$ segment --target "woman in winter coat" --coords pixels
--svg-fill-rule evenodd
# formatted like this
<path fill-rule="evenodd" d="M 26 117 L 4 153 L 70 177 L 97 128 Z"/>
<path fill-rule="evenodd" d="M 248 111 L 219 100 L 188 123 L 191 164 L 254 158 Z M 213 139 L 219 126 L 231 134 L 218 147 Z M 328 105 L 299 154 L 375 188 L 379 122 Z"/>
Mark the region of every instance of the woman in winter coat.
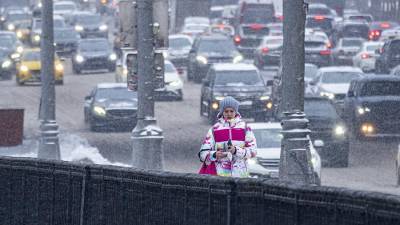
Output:
<path fill-rule="evenodd" d="M 200 161 L 208 165 L 215 163 L 216 171 L 216 175 L 220 176 L 235 177 L 249 177 L 247 159 L 255 157 L 257 152 L 256 141 L 254 134 L 244 121 L 242 120 L 238 110 L 239 108 L 239 102 L 235 99 L 231 97 L 225 97 L 220 103 L 220 109 L 218 115 L 218 121 L 208 132 L 199 152 Z"/>

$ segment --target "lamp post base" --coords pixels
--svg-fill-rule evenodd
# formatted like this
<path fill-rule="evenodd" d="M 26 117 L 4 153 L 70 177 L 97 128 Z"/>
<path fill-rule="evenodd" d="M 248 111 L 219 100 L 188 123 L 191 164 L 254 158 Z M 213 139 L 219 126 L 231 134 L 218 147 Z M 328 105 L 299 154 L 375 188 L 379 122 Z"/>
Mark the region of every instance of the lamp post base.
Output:
<path fill-rule="evenodd" d="M 163 170 L 163 153 L 162 142 L 164 138 L 162 128 L 158 127 L 155 118 L 147 118 L 143 120 L 139 120 L 137 125 L 132 132 L 132 162 L 132 166 L 136 168 L 142 169 L 155 170 Z"/>
<path fill-rule="evenodd" d="M 58 125 L 56 121 L 54 120 L 43 120 L 42 122 L 41 120 L 40 131 L 41 135 L 39 143 L 38 158 L 51 159 L 56 160 L 60 160 L 60 153 L 59 140 L 58 133 L 59 135 Z"/>

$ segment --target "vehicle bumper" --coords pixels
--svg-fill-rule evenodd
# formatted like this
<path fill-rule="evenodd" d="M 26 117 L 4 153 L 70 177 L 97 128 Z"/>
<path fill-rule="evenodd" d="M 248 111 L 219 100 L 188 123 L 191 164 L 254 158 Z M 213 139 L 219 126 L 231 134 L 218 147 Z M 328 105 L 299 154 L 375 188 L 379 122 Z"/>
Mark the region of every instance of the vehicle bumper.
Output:
<path fill-rule="evenodd" d="M 258 56 L 262 66 L 269 66 L 274 65 L 278 66 L 280 65 L 281 57 L 279 56 L 268 55 L 264 55 L 262 56 Z"/>
<path fill-rule="evenodd" d="M 188 58 L 186 57 L 184 58 L 168 58 L 171 62 L 177 69 L 186 68 L 188 64 Z"/>
<path fill-rule="evenodd" d="M 108 31 L 84 31 L 79 33 L 82 38 L 95 37 L 103 37 L 107 38 L 108 36 Z"/>
<path fill-rule="evenodd" d="M 133 127 L 135 126 L 137 122 L 137 119 L 136 114 L 134 117 L 116 118 L 115 118 L 108 116 L 102 117 L 94 116 L 92 117 L 90 123 L 91 121 L 92 126 L 99 127 Z"/>
<path fill-rule="evenodd" d="M 240 53 L 246 58 L 254 58 L 255 49 L 257 48 L 249 47 L 238 46 L 237 48 Z"/>
<path fill-rule="evenodd" d="M 17 76 L 21 82 L 41 82 L 41 78 L 40 71 L 29 71 L 28 73 L 24 73 L 20 72 L 17 73 Z M 54 72 L 54 77 L 56 82 L 64 81 L 63 80 L 63 73 L 58 72 Z"/>
<path fill-rule="evenodd" d="M 109 58 L 99 59 L 94 59 L 86 58 L 82 63 L 74 62 L 74 65 L 75 69 L 84 70 L 91 70 L 106 69 L 115 68 L 116 64 L 115 65 L 115 61 L 111 61 L 107 59 Z"/>
<path fill-rule="evenodd" d="M 159 100 L 168 99 L 178 99 L 182 98 L 182 89 L 177 89 L 161 88 L 163 89 L 158 89 L 154 91 L 154 95 L 155 99 Z"/>
<path fill-rule="evenodd" d="M 75 50 L 76 52 L 77 47 L 74 45 L 57 44 L 55 47 L 55 51 L 59 54 L 70 54 L 74 52 Z"/>
<path fill-rule="evenodd" d="M 353 65 L 353 57 L 355 56 L 351 55 L 350 56 L 338 55 L 340 56 L 336 56 L 335 60 L 335 64 L 344 65 Z"/>
<path fill-rule="evenodd" d="M 320 67 L 329 66 L 331 65 L 331 57 L 321 56 L 308 56 L 306 55 L 305 59 L 305 63 L 315 64 L 316 65 Z"/>
<path fill-rule="evenodd" d="M 363 117 L 365 118 L 361 118 L 357 120 L 355 127 L 362 136 L 366 137 L 385 138 L 389 138 L 391 137 L 396 138 L 400 138 L 400 120 L 390 119 L 383 119 L 382 117 L 380 121 L 375 120 L 370 117 L 366 116 Z M 368 124 L 373 126 L 374 131 L 369 133 L 367 132 L 363 132 L 362 130 L 362 126 L 366 124 Z"/>
<path fill-rule="evenodd" d="M 375 64 L 376 60 L 374 59 L 364 59 L 366 60 L 361 60 L 360 63 L 360 68 L 365 72 L 370 72 L 375 70 Z"/>

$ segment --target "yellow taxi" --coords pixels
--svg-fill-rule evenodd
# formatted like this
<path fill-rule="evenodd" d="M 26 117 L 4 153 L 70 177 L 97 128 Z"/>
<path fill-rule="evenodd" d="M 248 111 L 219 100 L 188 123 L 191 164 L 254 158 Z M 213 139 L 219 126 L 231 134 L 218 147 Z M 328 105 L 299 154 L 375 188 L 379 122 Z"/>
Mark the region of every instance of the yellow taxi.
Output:
<path fill-rule="evenodd" d="M 28 49 L 23 52 L 20 62 L 17 63 L 17 69 L 16 78 L 17 84 L 22 85 L 27 82 L 40 82 L 41 80 L 40 74 L 41 68 L 40 53 L 40 49 Z M 54 72 L 55 80 L 56 84 L 63 84 L 64 67 L 60 59 L 56 55 L 54 65 L 55 65 Z"/>

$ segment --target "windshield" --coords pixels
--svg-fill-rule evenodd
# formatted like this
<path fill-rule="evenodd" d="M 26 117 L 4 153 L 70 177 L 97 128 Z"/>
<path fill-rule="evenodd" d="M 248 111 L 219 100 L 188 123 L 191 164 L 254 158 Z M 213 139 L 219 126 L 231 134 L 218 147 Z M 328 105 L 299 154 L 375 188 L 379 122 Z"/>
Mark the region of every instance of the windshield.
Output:
<path fill-rule="evenodd" d="M 266 6 L 260 5 L 255 5 L 251 8 L 246 8 L 243 13 L 242 19 L 242 23 L 248 24 L 253 23 L 257 23 L 264 24 L 274 22 L 274 18 L 273 7 Z"/>
<path fill-rule="evenodd" d="M 186 38 L 170 38 L 169 41 L 169 45 L 171 49 L 184 49 L 191 48 L 191 42 Z"/>
<path fill-rule="evenodd" d="M 400 96 L 400 82 L 396 81 L 397 82 L 389 81 L 378 81 L 374 82 L 369 82 L 364 85 L 361 91 L 361 96 Z"/>
<path fill-rule="evenodd" d="M 283 130 L 279 129 L 253 129 L 253 132 L 257 142 L 257 147 L 260 148 L 280 148 L 281 146 L 282 135 L 280 132 Z"/>
<path fill-rule="evenodd" d="M 57 4 L 55 5 L 54 6 L 54 11 L 62 11 L 67 10 L 71 11 L 75 10 L 75 6 L 71 4 Z"/>
<path fill-rule="evenodd" d="M 328 84 L 350 83 L 352 79 L 360 78 L 362 75 L 360 73 L 348 72 L 327 72 L 322 75 L 322 82 Z"/>
<path fill-rule="evenodd" d="M 324 19 L 307 18 L 306 23 L 306 27 L 309 28 L 320 28 L 324 30 L 329 30 L 333 28 L 331 20 L 326 18 Z"/>
<path fill-rule="evenodd" d="M 318 67 L 313 65 L 305 65 L 305 76 L 306 78 L 310 78 L 312 79 L 316 76 L 318 69 Z"/>
<path fill-rule="evenodd" d="M 229 71 L 217 72 L 215 80 L 215 85 L 218 86 L 241 86 L 245 85 L 258 86 L 263 86 L 263 82 L 259 74 L 254 70 L 255 71 Z"/>
<path fill-rule="evenodd" d="M 0 37 L 0 47 L 5 48 L 11 48 L 13 45 L 13 40 L 11 38 L 5 37 Z"/>
<path fill-rule="evenodd" d="M 322 117 L 335 118 L 338 116 L 334 107 L 329 101 L 325 100 L 305 100 L 304 103 L 304 108 L 305 112 L 308 117 Z"/>
<path fill-rule="evenodd" d="M 366 48 L 367 51 L 370 52 L 376 52 L 374 51 L 381 48 L 381 45 L 368 45 Z"/>
<path fill-rule="evenodd" d="M 351 25 L 347 25 L 349 26 L 344 27 L 343 32 L 343 36 L 346 37 L 360 37 L 368 40 L 369 30 L 368 26 Z"/>
<path fill-rule="evenodd" d="M 345 47 L 359 47 L 361 46 L 363 42 L 360 40 L 344 39 L 342 41 L 342 46 Z"/>
<path fill-rule="evenodd" d="M 322 8 L 312 7 L 313 8 L 309 8 L 307 13 L 310 15 L 331 15 L 331 13 L 330 9 L 326 8 Z"/>
<path fill-rule="evenodd" d="M 24 53 L 23 58 L 24 60 L 29 61 L 39 61 L 40 59 L 40 52 L 38 51 L 28 51 Z"/>
<path fill-rule="evenodd" d="M 304 44 L 306 49 L 319 48 L 324 47 L 325 45 L 325 43 L 324 42 L 314 41 L 305 41 L 305 43 Z"/>
<path fill-rule="evenodd" d="M 88 40 L 90 41 L 85 41 L 81 42 L 79 46 L 80 46 L 81 51 L 85 52 L 86 51 L 105 51 L 109 49 L 109 45 L 107 41 L 100 41 Z"/>
<path fill-rule="evenodd" d="M 98 15 L 86 15 L 84 16 L 78 16 L 76 20 L 78 24 L 97 24 L 101 22 L 102 20 L 100 16 Z"/>
<path fill-rule="evenodd" d="M 59 30 L 61 31 L 56 31 L 54 34 L 54 38 L 55 40 L 64 39 L 77 39 L 78 35 L 74 30 Z"/>
<path fill-rule="evenodd" d="M 7 18 L 7 21 L 10 22 L 18 20 L 30 20 L 31 18 L 32 17 L 28 14 L 9 14 Z"/>
<path fill-rule="evenodd" d="M 130 91 L 126 88 L 100 88 L 97 90 L 96 97 L 96 98 L 101 99 L 103 98 L 108 99 L 137 99 L 137 92 Z"/>
<path fill-rule="evenodd" d="M 235 53 L 236 49 L 232 41 L 230 40 L 204 40 L 200 42 L 200 43 L 198 51 L 201 53 L 220 53 L 226 55 L 231 55 L 234 51 Z"/>

